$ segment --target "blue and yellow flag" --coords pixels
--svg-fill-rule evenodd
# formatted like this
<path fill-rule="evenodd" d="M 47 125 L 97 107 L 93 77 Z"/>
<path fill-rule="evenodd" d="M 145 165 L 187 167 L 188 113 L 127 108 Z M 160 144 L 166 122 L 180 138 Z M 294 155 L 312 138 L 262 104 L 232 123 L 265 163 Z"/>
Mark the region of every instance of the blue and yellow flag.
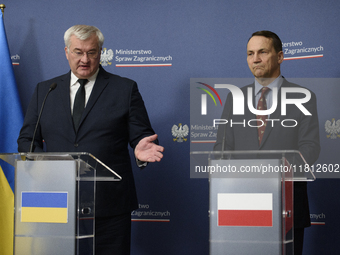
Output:
<path fill-rule="evenodd" d="M 23 115 L 14 75 L 8 44 L 3 21 L 3 15 L 0 10 L 0 93 L 0 153 L 13 153 L 17 152 L 17 145 L 16 141 L 23 122 Z M 0 232 L 0 254 L 5 255 L 13 255 L 13 237 L 14 215 L 14 196 L 13 192 L 14 184 L 14 168 L 7 165 L 2 161 L 0 164 Z"/>
<path fill-rule="evenodd" d="M 58 223 L 68 223 L 68 209 L 67 205 L 68 197 L 68 192 L 22 192 L 21 218 L 21 222 Z"/>

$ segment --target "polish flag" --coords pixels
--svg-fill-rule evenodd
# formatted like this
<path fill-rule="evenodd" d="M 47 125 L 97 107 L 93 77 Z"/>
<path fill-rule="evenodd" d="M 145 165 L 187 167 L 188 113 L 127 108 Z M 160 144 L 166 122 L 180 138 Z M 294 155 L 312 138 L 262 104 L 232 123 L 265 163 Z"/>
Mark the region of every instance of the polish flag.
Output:
<path fill-rule="evenodd" d="M 273 193 L 219 193 L 218 196 L 217 206 L 218 208 L 218 226 L 245 226 L 268 227 L 273 227 L 273 219 L 272 215 L 273 209 Z"/>

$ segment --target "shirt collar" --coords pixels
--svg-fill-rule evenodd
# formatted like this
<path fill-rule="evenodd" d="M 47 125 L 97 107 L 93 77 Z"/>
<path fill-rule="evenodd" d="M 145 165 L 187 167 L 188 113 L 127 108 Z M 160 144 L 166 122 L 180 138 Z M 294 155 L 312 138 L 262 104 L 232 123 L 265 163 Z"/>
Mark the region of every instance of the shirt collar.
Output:
<path fill-rule="evenodd" d="M 283 82 L 283 78 L 282 75 L 279 75 L 274 81 L 270 83 L 267 87 L 271 89 L 271 90 L 276 87 L 277 88 L 279 89 L 281 86 Z M 256 96 L 260 92 L 263 87 L 255 78 L 255 88 L 254 92 Z"/>
<path fill-rule="evenodd" d="M 71 71 L 71 76 L 70 85 L 72 86 L 76 85 L 79 78 Z M 93 82 L 94 83 L 99 72 L 99 67 L 98 69 L 94 75 L 89 78 L 88 77 L 89 82 Z"/>

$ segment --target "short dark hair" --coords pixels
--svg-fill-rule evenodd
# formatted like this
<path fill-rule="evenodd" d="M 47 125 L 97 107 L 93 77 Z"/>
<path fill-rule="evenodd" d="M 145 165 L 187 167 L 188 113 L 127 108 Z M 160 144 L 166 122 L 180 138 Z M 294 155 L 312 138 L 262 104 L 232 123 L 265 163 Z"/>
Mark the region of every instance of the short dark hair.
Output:
<path fill-rule="evenodd" d="M 250 39 L 255 36 L 263 36 L 267 38 L 271 38 L 272 39 L 274 48 L 277 53 L 281 51 L 282 51 L 282 42 L 278 35 L 273 32 L 265 30 L 261 30 L 263 31 L 258 31 L 253 33 L 251 37 L 249 38 L 248 43 Z"/>

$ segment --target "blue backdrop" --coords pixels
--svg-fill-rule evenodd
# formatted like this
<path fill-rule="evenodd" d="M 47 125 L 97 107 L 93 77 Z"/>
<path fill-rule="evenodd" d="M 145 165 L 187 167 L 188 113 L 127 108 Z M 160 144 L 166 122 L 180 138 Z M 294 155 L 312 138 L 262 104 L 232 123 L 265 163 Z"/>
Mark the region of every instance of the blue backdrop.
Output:
<path fill-rule="evenodd" d="M 165 149 L 165 156 L 162 162 L 149 165 L 146 169 L 134 171 L 140 205 L 140 209 L 133 213 L 132 254 L 208 254 L 208 180 L 190 179 L 189 164 L 190 137 L 180 142 L 174 140 L 171 132 L 172 126 L 181 124 L 190 126 L 190 78 L 222 78 L 226 77 L 245 78 L 252 77 L 246 62 L 246 43 L 252 32 L 260 30 L 270 30 L 276 32 L 282 40 L 287 60 L 283 62 L 281 70 L 284 77 L 305 78 L 340 78 L 340 70 L 338 65 L 339 45 L 340 2 L 335 0 L 286 0 L 282 1 L 274 0 L 253 1 L 249 0 L 209 0 L 170 0 L 166 1 L 148 0 L 143 1 L 127 0 L 61 0 L 57 1 L 39 0 L 2 1 L 6 6 L 4 20 L 13 64 L 22 104 L 25 113 L 35 85 L 39 82 L 67 72 L 69 68 L 64 51 L 63 33 L 71 26 L 77 24 L 94 25 L 101 29 L 105 37 L 104 48 L 114 51 L 113 59 L 102 62 L 107 71 L 136 80 L 147 107 L 151 121 Z M 337 198 L 339 179 L 319 179 L 309 185 L 309 191 L 312 226 L 306 230 L 304 254 L 335 254 L 340 248 L 339 242 L 334 241 L 340 234 L 338 216 L 340 204 Z M 335 84 L 328 86 L 310 88 L 317 94 L 322 151 L 318 162 L 324 164 L 338 164 L 339 138 L 329 139 L 324 127 L 326 120 L 339 119 L 339 87 Z"/>

